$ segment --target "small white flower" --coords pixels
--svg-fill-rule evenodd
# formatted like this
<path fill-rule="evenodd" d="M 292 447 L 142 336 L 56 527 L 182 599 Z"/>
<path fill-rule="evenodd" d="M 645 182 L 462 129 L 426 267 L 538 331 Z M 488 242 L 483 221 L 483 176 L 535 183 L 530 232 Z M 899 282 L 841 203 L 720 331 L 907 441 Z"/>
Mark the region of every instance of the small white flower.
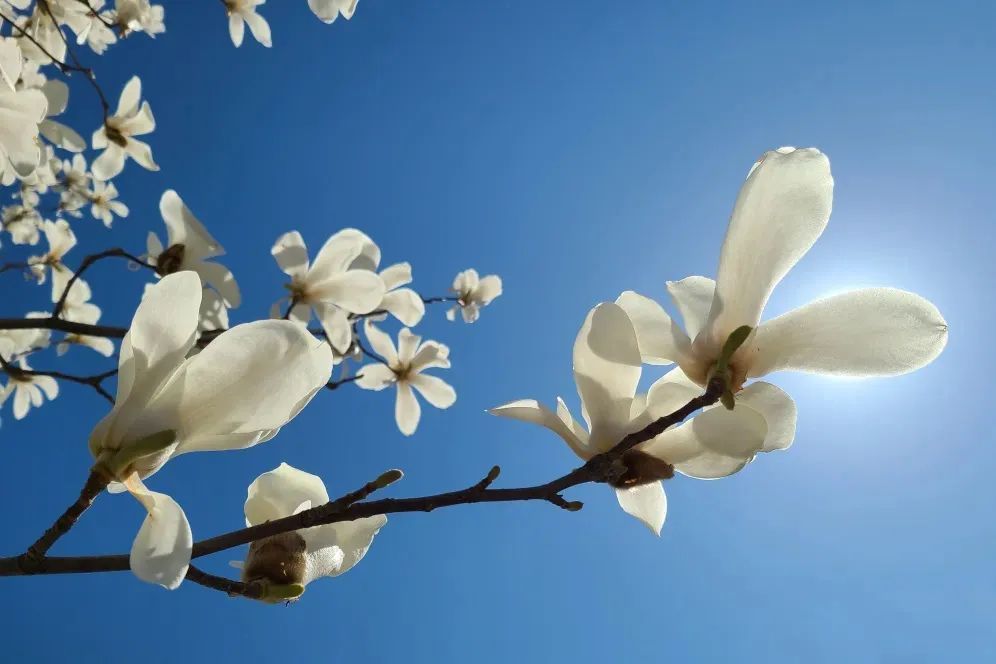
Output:
<path fill-rule="evenodd" d="M 82 279 L 77 279 L 67 296 L 61 314 L 64 320 L 86 324 L 94 325 L 99 322 L 101 311 L 99 307 L 89 301 L 92 294 L 89 285 Z M 68 332 L 57 344 L 56 349 L 59 356 L 64 355 L 73 344 L 88 347 L 107 358 L 114 354 L 114 344 L 112 340 L 107 338 Z"/>
<path fill-rule="evenodd" d="M 115 114 L 107 118 L 104 124 L 93 133 L 92 146 L 95 150 L 105 150 L 93 161 L 92 171 L 95 178 L 106 181 L 118 175 L 122 170 L 127 155 L 133 158 L 138 164 L 151 171 L 159 171 L 159 166 L 154 162 L 150 146 L 134 137 L 151 133 L 155 128 L 155 120 L 148 102 L 141 102 L 141 80 L 136 75 L 128 81 L 121 94 Z"/>
<path fill-rule="evenodd" d="M 352 264 L 363 254 L 363 243 L 357 235 L 338 233 L 329 238 L 317 254 L 314 262 L 309 265 L 307 249 L 299 232 L 292 231 L 278 238 L 271 251 L 280 268 L 292 279 L 285 287 L 291 292 L 286 299 L 276 302 L 271 309 L 271 317 L 280 317 L 284 301 L 294 302 L 288 318 L 307 325 L 313 311 L 319 320 L 332 347 L 340 354 L 347 352 L 353 340 L 349 314 L 365 314 L 375 310 L 383 300 L 386 288 L 383 281 L 377 274 L 365 269 L 351 269 Z"/>
<path fill-rule="evenodd" d="M 91 213 L 94 218 L 102 221 L 106 227 L 110 228 L 115 214 L 123 218 L 128 216 L 129 210 L 125 204 L 117 200 L 118 192 L 113 182 L 104 182 L 97 180 L 93 184 L 93 190 L 90 194 Z"/>
<path fill-rule="evenodd" d="M 165 32 L 164 17 L 164 7 L 160 5 L 152 5 L 149 0 L 115 0 L 115 21 L 123 35 L 127 36 L 130 32 L 139 31 L 144 32 L 151 37 Z"/>
<path fill-rule="evenodd" d="M 60 209 L 74 216 L 80 216 L 79 210 L 89 201 L 91 177 L 89 173 L 85 157 L 81 154 L 75 154 L 71 161 L 65 159 L 62 163 L 62 172 L 58 187 L 61 192 L 60 203 Z"/>
<path fill-rule="evenodd" d="M 704 386 L 727 338 L 737 327 L 750 326 L 753 332 L 729 361 L 731 388 L 736 394 L 747 380 L 783 370 L 842 376 L 889 376 L 907 373 L 928 364 L 939 355 L 947 342 L 947 324 L 935 306 L 920 296 L 892 288 L 863 288 L 819 300 L 761 324 L 762 311 L 774 287 L 811 247 L 826 227 L 831 211 L 833 183 L 828 158 L 816 149 L 783 148 L 766 153 L 751 169 L 737 199 L 722 248 L 716 281 L 698 275 L 668 284 L 668 290 L 684 320 L 687 332 L 671 320 L 658 303 L 634 292 L 624 292 L 617 301 L 634 321 L 644 362 L 655 364 L 677 363 L 692 381 Z"/>
<path fill-rule="evenodd" d="M 86 4 L 79 0 L 60 0 L 56 4 L 63 8 L 61 19 L 76 35 L 76 41 L 78 45 L 86 44 L 97 54 L 103 54 L 108 46 L 117 42 L 117 35 L 106 25 L 104 21 L 112 21 L 114 17 L 112 12 L 101 12 L 104 6 L 104 0 L 87 0 Z M 48 1 L 52 7 L 52 0 Z"/>
<path fill-rule="evenodd" d="M 20 244 L 36 245 L 40 238 L 39 229 L 43 220 L 34 208 L 26 205 L 15 204 L 5 207 L 0 215 L 0 223 L 2 223 L 3 229 L 9 233 L 14 244 Z"/>
<path fill-rule="evenodd" d="M 147 241 L 148 260 L 157 266 L 157 273 L 162 276 L 185 270 L 197 272 L 204 283 L 219 292 L 229 308 L 237 308 L 241 302 L 240 291 L 232 273 L 226 266 L 208 260 L 224 255 L 226 251 L 210 234 L 174 190 L 168 190 L 161 196 L 160 211 L 167 229 L 167 243 L 165 247 L 156 234 L 150 231 Z"/>
<path fill-rule="evenodd" d="M 240 564 L 243 582 L 261 582 L 266 585 L 299 586 L 298 591 L 303 592 L 305 586 L 318 578 L 338 576 L 348 571 L 365 556 L 376 534 L 387 522 L 386 516 L 379 515 L 360 519 L 316 526 L 269 537 L 251 544 L 244 564 Z M 283 463 L 278 468 L 258 476 L 249 487 L 244 510 L 247 526 L 253 526 L 286 517 L 329 502 L 329 497 L 322 479 Z"/>
<path fill-rule="evenodd" d="M 186 358 L 196 339 L 202 286 L 197 274 L 186 271 L 167 276 L 146 291 L 120 349 L 117 393 L 113 410 L 99 422 L 90 435 L 89 448 L 94 457 L 112 464 L 117 482 L 108 487 L 113 493 L 127 488 L 149 512 L 133 545 L 130 560 L 132 570 L 139 578 L 171 589 L 177 587 L 185 576 L 191 555 L 192 531 L 180 506 L 168 496 L 148 491 L 142 482 L 177 455 L 189 452 L 244 449 L 271 439 L 325 386 L 331 371 L 331 350 L 298 325 L 285 321 L 259 321 L 237 326 L 221 334 L 199 354 Z"/>
<path fill-rule="evenodd" d="M 458 309 L 465 323 L 474 323 L 479 317 L 481 308 L 488 305 L 496 298 L 502 294 L 502 280 L 496 275 L 490 275 L 480 278 L 475 269 L 469 269 L 459 273 L 455 278 L 452 287 L 458 299 L 457 305 L 448 310 L 446 314 L 447 320 L 454 321 Z"/>
<path fill-rule="evenodd" d="M 355 383 L 362 388 L 372 390 L 382 390 L 392 385 L 397 387 L 395 410 L 396 423 L 403 434 L 409 436 L 415 432 L 420 418 L 421 409 L 413 391 L 413 387 L 434 407 L 444 409 L 451 407 L 456 399 L 455 390 L 440 378 L 423 373 L 427 368 L 450 368 L 449 347 L 434 341 L 422 342 L 421 338 L 405 327 L 400 331 L 397 348 L 388 335 L 377 328 L 368 320 L 365 324 L 366 336 L 374 351 L 387 362 L 363 365 L 357 372 L 360 377 Z"/>
<path fill-rule="evenodd" d="M 52 302 L 58 302 L 68 282 L 72 276 L 72 272 L 62 262 L 63 258 L 77 243 L 75 235 L 65 220 L 60 219 L 54 222 L 50 221 L 42 222 L 41 227 L 50 248 L 45 255 L 29 257 L 28 262 L 33 275 L 39 284 L 44 284 L 48 270 L 52 272 Z"/>
<path fill-rule="evenodd" d="M 641 358 L 635 330 L 626 313 L 617 304 L 602 303 L 590 311 L 576 339 L 573 351 L 574 374 L 587 431 L 576 422 L 563 401 L 558 398 L 556 414 L 534 400 L 521 400 L 491 409 L 491 414 L 541 425 L 559 435 L 577 456 L 585 461 L 616 446 L 625 436 L 674 411 L 701 393 L 701 389 L 689 383 L 677 369 L 652 385 L 645 398 L 636 394 L 641 375 Z M 665 520 L 667 505 L 661 480 L 670 477 L 675 470 L 692 477 L 707 479 L 719 478 L 737 472 L 753 459 L 756 453 L 788 448 L 794 438 L 796 415 L 794 402 L 776 387 L 766 383 L 756 383 L 747 389 L 733 412 L 721 406 L 706 407 L 698 416 L 636 447 L 621 458 L 626 470 L 614 486 L 619 505 L 658 535 Z"/>
<path fill-rule="evenodd" d="M 316 16 L 325 23 L 333 23 L 340 13 L 347 20 L 351 18 L 355 10 L 358 0 L 308 0 L 309 7 Z"/>
<path fill-rule="evenodd" d="M 51 376 L 24 375 L 13 372 L 8 374 L 9 379 L 7 384 L 0 393 L 0 405 L 2 405 L 13 392 L 13 414 L 15 419 L 19 420 L 24 418 L 32 407 L 40 407 L 43 403 L 46 396 L 50 402 L 58 396 L 58 384 Z M 19 369 L 30 371 L 31 369 L 24 358 L 20 358 L 14 363 Z"/>
<path fill-rule="evenodd" d="M 236 47 L 240 47 L 243 41 L 245 26 L 248 25 L 255 39 L 265 47 L 272 47 L 270 28 L 266 20 L 257 13 L 257 7 L 265 4 L 265 0 L 223 0 L 229 19 L 229 29 L 231 40 Z"/>

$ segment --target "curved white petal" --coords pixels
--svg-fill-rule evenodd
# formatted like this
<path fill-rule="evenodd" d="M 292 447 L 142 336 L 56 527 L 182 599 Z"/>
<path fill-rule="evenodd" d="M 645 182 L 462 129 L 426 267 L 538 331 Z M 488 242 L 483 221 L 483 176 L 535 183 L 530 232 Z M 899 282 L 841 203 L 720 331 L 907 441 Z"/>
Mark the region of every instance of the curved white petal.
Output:
<path fill-rule="evenodd" d="M 405 382 L 399 382 L 397 385 L 397 392 L 395 408 L 395 412 L 396 422 L 400 430 L 404 435 L 409 436 L 414 433 L 420 420 L 421 408 L 409 384 Z"/>
<path fill-rule="evenodd" d="M 134 113 L 138 110 L 141 97 L 141 82 L 139 76 L 133 76 L 126 84 L 121 93 L 115 116 L 122 117 L 130 115 Z"/>
<path fill-rule="evenodd" d="M 160 200 L 160 212 L 168 231 L 168 245 L 184 244 L 186 251 L 185 261 L 195 259 L 203 259 L 223 255 L 224 250 L 187 206 L 175 190 L 166 190 Z"/>
<path fill-rule="evenodd" d="M 574 344 L 573 357 L 575 379 L 578 391 L 592 424 L 591 436 L 615 435 L 629 425 L 631 404 L 641 375 L 641 357 L 636 335 L 629 317 L 620 306 L 610 303 L 602 303 L 589 312 Z"/>
<path fill-rule="evenodd" d="M 313 508 L 322 505 L 330 500 L 322 478 L 293 467 L 286 463 L 282 463 L 277 468 L 262 474 L 255 479 L 249 487 L 244 509 L 247 527 L 293 515 L 302 503 L 309 502 Z"/>
<path fill-rule="evenodd" d="M 631 291 L 626 291 L 617 298 L 616 304 L 622 308 L 629 317 L 635 330 L 643 362 L 650 364 L 672 364 L 687 356 L 690 352 L 691 343 L 688 336 L 676 322 L 672 320 L 659 304 L 651 299 Z"/>
<path fill-rule="evenodd" d="M 868 288 L 821 299 L 766 322 L 759 327 L 753 341 L 754 356 L 749 369 L 750 376 L 761 376 L 778 370 L 790 370 L 829 375 L 865 377 L 898 375 L 915 370 L 931 362 L 941 353 L 947 342 L 947 323 L 934 305 L 918 295 L 893 288 Z"/>
<path fill-rule="evenodd" d="M 245 14 L 245 21 L 257 42 L 266 47 L 272 47 L 272 40 L 270 27 L 266 20 L 260 14 L 253 12 Z"/>
<path fill-rule="evenodd" d="M 387 517 L 382 514 L 361 519 L 324 525 L 302 531 L 308 550 L 308 561 L 303 582 L 306 585 L 315 579 L 327 576 L 337 576 L 348 571 L 365 556 L 375 536 L 387 522 Z"/>
<path fill-rule="evenodd" d="M 399 288 L 385 294 L 380 307 L 394 316 L 403 324 L 410 327 L 417 325 L 422 319 L 425 313 L 425 305 L 422 299 L 414 290 L 407 288 Z"/>
<path fill-rule="evenodd" d="M 352 313 L 363 314 L 371 312 L 379 306 L 385 295 L 384 283 L 377 274 L 366 270 L 349 270 L 345 272 L 333 274 L 319 282 L 312 282 L 308 290 L 310 296 L 316 300 L 332 303 Z M 318 264 L 318 258 L 312 269 L 312 274 Z"/>
<path fill-rule="evenodd" d="M 390 336 L 375 326 L 371 320 L 367 319 L 364 325 L 365 334 L 372 350 L 386 360 L 389 365 L 393 366 L 397 366 L 399 360 L 396 348 Z"/>
<path fill-rule="evenodd" d="M 312 307 L 323 328 L 327 339 L 334 349 L 339 353 L 345 353 L 353 342 L 352 328 L 347 313 L 335 305 L 327 302 L 315 302 Z"/>
<path fill-rule="evenodd" d="M 571 449 L 578 456 L 585 461 L 594 455 L 587 445 L 587 435 L 573 419 L 570 415 L 562 401 L 558 399 L 558 414 L 554 413 L 535 400 L 527 399 L 511 402 L 491 409 L 487 412 L 493 415 L 535 424 L 545 427 L 559 436 Z"/>
<path fill-rule="evenodd" d="M 668 292 L 682 317 L 685 331 L 690 339 L 694 339 L 705 324 L 708 318 L 714 297 L 715 289 L 715 281 L 704 276 L 691 276 L 679 281 L 669 281 L 666 285 Z"/>
<path fill-rule="evenodd" d="M 397 382 L 397 376 L 394 371 L 384 364 L 378 363 L 372 363 L 363 366 L 357 373 L 358 377 L 355 382 L 363 389 L 378 391 L 386 388 Z"/>
<path fill-rule="evenodd" d="M 231 39 L 234 46 L 238 48 L 243 43 L 245 27 L 241 14 L 233 13 L 229 17 L 229 30 Z"/>
<path fill-rule="evenodd" d="M 419 348 L 421 343 L 421 336 L 414 334 L 409 328 L 402 328 L 399 333 L 398 338 L 398 361 L 401 366 L 410 367 Z"/>
<path fill-rule="evenodd" d="M 384 283 L 386 288 L 390 291 L 405 285 L 412 281 L 412 269 L 410 263 L 406 262 L 402 262 L 390 266 L 386 268 L 379 273 Z"/>
<path fill-rule="evenodd" d="M 667 503 L 663 485 L 659 480 L 647 484 L 631 487 L 615 489 L 616 497 L 622 509 L 645 525 L 655 534 L 659 536 L 666 517 Z"/>
<path fill-rule="evenodd" d="M 129 558 L 132 571 L 136 576 L 144 581 L 157 584 L 171 590 L 177 588 L 185 577 L 191 557 L 193 541 L 190 525 L 182 509 L 175 500 L 164 494 L 149 491 L 134 474 L 127 483 L 128 489 L 144 507 L 148 513 L 133 543 Z"/>
<path fill-rule="evenodd" d="M 433 406 L 440 409 L 445 409 L 451 407 L 455 402 L 457 397 L 456 392 L 453 387 L 438 377 L 419 373 L 410 377 L 409 381 L 412 386 Z"/>
<path fill-rule="evenodd" d="M 271 252 L 283 272 L 293 278 L 303 278 L 309 268 L 309 263 L 306 245 L 299 231 L 291 231 L 280 236 L 272 247 Z"/>
<path fill-rule="evenodd" d="M 764 306 L 774 287 L 810 248 L 825 228 L 831 212 L 833 182 L 828 159 L 817 149 L 768 151 L 748 177 L 737 198 L 721 253 L 715 295 L 707 326 L 702 332 L 709 347 L 717 352 L 731 332 L 744 324 L 756 328 Z"/>
<path fill-rule="evenodd" d="M 204 284 L 213 287 L 221 297 L 228 308 L 237 308 L 241 303 L 241 293 L 233 274 L 226 266 L 218 263 L 202 261 L 196 264 L 195 270 L 201 277 Z"/>

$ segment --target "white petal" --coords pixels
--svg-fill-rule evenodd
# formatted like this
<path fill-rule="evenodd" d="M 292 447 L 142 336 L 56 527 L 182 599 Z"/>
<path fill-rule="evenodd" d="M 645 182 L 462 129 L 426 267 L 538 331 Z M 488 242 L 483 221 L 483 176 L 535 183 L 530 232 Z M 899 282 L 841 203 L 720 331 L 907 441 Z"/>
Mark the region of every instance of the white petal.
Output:
<path fill-rule="evenodd" d="M 366 270 L 351 270 L 332 275 L 322 281 L 309 284 L 309 295 L 316 300 L 332 303 L 352 313 L 361 314 L 369 313 L 377 308 L 384 298 L 385 290 L 383 282 L 377 274 Z"/>
<path fill-rule="evenodd" d="M 241 294 L 237 283 L 231 271 L 222 264 L 204 261 L 196 264 L 196 271 L 201 277 L 204 284 L 213 287 L 223 299 L 228 308 L 237 308 L 241 303 Z"/>
<path fill-rule="evenodd" d="M 761 415 L 764 419 L 767 427 L 765 438 L 759 451 L 764 452 L 787 449 L 793 443 L 797 421 L 797 408 L 790 396 L 775 385 L 761 381 L 750 384 L 736 395 L 736 408 L 747 407 Z"/>
<path fill-rule="evenodd" d="M 481 278 L 475 291 L 475 300 L 479 302 L 483 305 L 486 305 L 502 294 L 502 280 L 496 275 L 489 275 Z"/>
<path fill-rule="evenodd" d="M 657 481 L 639 486 L 615 489 L 616 496 L 622 509 L 645 525 L 655 534 L 659 536 L 666 516 L 667 508 L 666 496 L 661 481 Z"/>
<path fill-rule="evenodd" d="M 159 167 L 153 159 L 151 147 L 145 142 L 129 137 L 124 148 L 125 151 L 133 160 L 144 168 L 151 171 L 158 171 Z"/>
<path fill-rule="evenodd" d="M 144 507 L 148 513 L 133 543 L 130 555 L 130 566 L 134 574 L 144 581 L 157 584 L 171 590 L 177 588 L 185 577 L 191 557 L 193 541 L 190 525 L 182 509 L 172 498 L 167 495 L 147 490 L 137 476 L 133 476 L 128 483 L 128 488 Z"/>
<path fill-rule="evenodd" d="M 833 182 L 828 159 L 816 149 L 801 149 L 788 152 L 774 151 L 766 153 L 743 186 L 737 199 L 721 252 L 715 297 L 707 326 L 703 331 L 710 347 L 718 351 L 731 332 L 743 325 L 756 327 L 765 304 L 773 288 L 810 248 L 825 228 L 831 212 Z"/>
<path fill-rule="evenodd" d="M 316 302 L 313 306 L 314 311 L 320 322 L 329 342 L 338 353 L 345 353 L 353 342 L 352 328 L 347 313 L 332 303 Z"/>
<path fill-rule="evenodd" d="M 164 392 L 178 392 L 176 409 L 180 422 L 178 432 L 180 441 L 177 453 L 206 449 L 206 444 L 198 439 L 231 434 L 251 434 L 279 429 L 297 414 L 328 380 L 332 367 L 332 353 L 328 345 L 312 336 L 300 325 L 287 321 L 263 320 L 237 326 L 220 335 L 199 354 L 189 360 Z M 165 393 L 161 398 L 166 403 L 171 395 Z"/>
<path fill-rule="evenodd" d="M 816 301 L 764 323 L 759 328 L 753 342 L 756 353 L 750 366 L 750 375 L 758 377 L 781 369 L 840 376 L 890 376 L 910 372 L 931 362 L 940 354 L 947 342 L 947 323 L 933 304 L 918 295 L 893 288 L 869 288 L 841 294 Z"/>
<path fill-rule="evenodd" d="M 322 478 L 293 467 L 286 463 L 282 463 L 276 469 L 262 474 L 255 479 L 249 487 L 244 509 L 247 527 L 293 515 L 298 506 L 308 501 L 312 507 L 322 506 L 330 500 Z"/>
<path fill-rule="evenodd" d="M 682 316 L 685 331 L 688 337 L 694 339 L 708 319 L 715 292 L 715 282 L 711 279 L 701 276 L 693 276 L 677 281 L 667 281 L 667 289 L 674 303 Z"/>
<path fill-rule="evenodd" d="M 114 116 L 122 117 L 130 115 L 138 110 L 141 97 L 141 82 L 138 76 L 133 76 L 127 83 L 123 89 L 119 99 L 119 103 Z"/>
<path fill-rule="evenodd" d="M 360 377 L 355 381 L 360 388 L 371 390 L 378 391 L 390 386 L 396 382 L 397 378 L 396 374 L 386 365 L 378 363 L 372 363 L 363 366 L 356 374 Z"/>
<path fill-rule="evenodd" d="M 211 235 L 174 190 L 166 190 L 161 197 L 159 209 L 168 231 L 168 245 L 183 244 L 188 255 L 184 260 L 210 258 L 224 254 L 224 250 L 221 246 Z"/>
<path fill-rule="evenodd" d="M 358 563 L 367 553 L 374 537 L 387 522 L 386 515 L 377 515 L 353 521 L 340 522 L 308 529 L 302 533 L 307 543 L 309 558 L 304 580 L 305 585 L 318 578 L 325 576 L 337 576 L 346 572 Z"/>
<path fill-rule="evenodd" d="M 395 412 L 396 422 L 400 430 L 404 435 L 409 436 L 415 432 L 420 418 L 420 406 L 414 395 L 409 383 L 403 382 L 397 383 L 397 392 L 395 408 Z"/>
<path fill-rule="evenodd" d="M 347 271 L 354 260 L 362 254 L 363 242 L 360 238 L 340 232 L 330 237 L 323 245 L 316 256 L 309 271 L 308 278 L 309 284 L 318 284 L 334 276 Z"/>
<path fill-rule="evenodd" d="M 583 460 L 589 459 L 594 453 L 587 447 L 586 436 L 570 415 L 562 401 L 558 401 L 558 412 L 561 408 L 566 415 L 562 417 L 555 414 L 537 401 L 528 399 L 508 403 L 491 409 L 487 412 L 493 415 L 535 424 L 545 427 L 555 433 L 568 444 L 574 453 Z"/>
<path fill-rule="evenodd" d="M 232 42 L 235 47 L 240 47 L 244 39 L 245 23 L 243 20 L 242 15 L 237 13 L 232 13 L 229 17 L 229 31 Z"/>
<path fill-rule="evenodd" d="M 398 354 L 393 341 L 389 335 L 375 326 L 371 320 L 367 319 L 364 325 L 365 334 L 372 350 L 383 358 L 392 366 L 398 365 Z"/>
<path fill-rule="evenodd" d="M 622 308 L 630 318 L 637 337 L 643 362 L 650 364 L 671 364 L 689 355 L 691 342 L 686 334 L 677 323 L 673 321 L 658 303 L 632 291 L 626 291 L 617 298 L 616 304 Z"/>
<path fill-rule="evenodd" d="M 109 143 L 102 153 L 92 162 L 91 169 L 94 177 L 100 180 L 108 180 L 113 178 L 120 174 L 123 169 L 125 160 L 126 154 L 123 148 L 115 143 Z"/>
<path fill-rule="evenodd" d="M 292 278 L 303 278 L 307 271 L 309 266 L 307 250 L 304 240 L 298 231 L 291 231 L 279 237 L 273 246 L 271 252 L 282 271 Z"/>
<path fill-rule="evenodd" d="M 453 387 L 438 377 L 425 374 L 416 374 L 410 377 L 410 384 L 432 405 L 437 408 L 444 409 L 448 408 L 455 403 L 457 396 Z"/>
<path fill-rule="evenodd" d="M 266 47 L 272 47 L 272 42 L 270 26 L 264 18 L 255 12 L 245 14 L 245 21 L 248 25 L 255 39 L 261 44 Z"/>
<path fill-rule="evenodd" d="M 422 319 L 425 313 L 425 306 L 421 297 L 412 289 L 400 288 L 385 295 L 380 307 L 394 316 L 405 325 L 411 327 L 417 325 Z"/>
<path fill-rule="evenodd" d="M 575 381 L 586 411 L 592 422 L 592 437 L 615 436 L 629 425 L 631 404 L 641 375 L 641 359 L 635 331 L 625 311 L 617 305 L 604 302 L 590 311 L 576 339 L 573 352 Z"/>
<path fill-rule="evenodd" d="M 421 343 L 421 337 L 413 333 L 407 328 L 402 328 L 398 336 L 398 361 L 401 366 L 410 367 L 412 362 Z"/>
<path fill-rule="evenodd" d="M 390 291 L 405 285 L 412 281 L 412 269 L 410 263 L 404 262 L 389 266 L 379 273 L 385 285 L 386 289 Z"/>

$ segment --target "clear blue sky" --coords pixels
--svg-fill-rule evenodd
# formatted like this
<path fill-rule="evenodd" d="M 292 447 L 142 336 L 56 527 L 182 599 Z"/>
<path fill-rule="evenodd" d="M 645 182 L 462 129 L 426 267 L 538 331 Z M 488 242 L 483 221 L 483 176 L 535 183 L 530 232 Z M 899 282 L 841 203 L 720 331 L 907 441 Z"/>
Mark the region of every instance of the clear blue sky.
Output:
<path fill-rule="evenodd" d="M 353 488 L 391 466 L 407 471 L 390 495 L 414 495 L 465 486 L 499 463 L 506 485 L 545 482 L 576 463 L 566 446 L 540 428 L 489 418 L 484 409 L 517 397 L 573 397 L 570 346 L 587 309 L 627 288 L 662 297 L 664 280 L 714 273 L 727 216 L 747 168 L 763 150 L 783 145 L 818 146 L 831 157 L 836 183 L 834 212 L 825 235 L 776 291 L 767 313 L 774 315 L 828 292 L 884 284 L 918 292 L 937 304 L 950 324 L 950 346 L 934 365 L 906 377 L 860 382 L 787 375 L 773 379 L 794 397 L 801 412 L 796 444 L 719 483 L 678 478 L 668 484 L 670 511 L 660 540 L 620 511 L 604 486 L 572 491 L 587 507 L 574 515 L 540 504 L 478 506 L 392 517 L 364 561 L 344 577 L 316 584 L 291 608 L 260 605 L 188 585 L 171 594 L 126 574 L 0 580 L 3 657 L 12 662 L 328 661 L 333 662 L 978 662 L 994 658 L 996 449 L 992 432 L 994 233 L 993 208 L 996 8 L 980 2 L 533 2 L 361 1 L 352 21 L 323 26 L 300 1 L 267 3 L 275 47 L 232 47 L 218 2 L 167 2 L 167 33 L 152 41 L 141 36 L 93 61 L 112 96 L 136 70 L 159 123 L 151 142 L 161 173 L 129 167 L 116 182 L 133 214 L 109 233 L 89 218 L 76 223 L 83 253 L 115 244 L 141 252 L 147 230 L 162 231 L 156 203 L 164 188 L 175 188 L 221 241 L 246 297 L 234 320 L 264 317 L 283 280 L 268 252 L 278 234 L 298 228 L 313 249 L 342 226 L 359 226 L 381 244 L 387 262 L 410 260 L 420 292 L 440 295 L 460 268 L 502 274 L 506 293 L 472 326 L 450 324 L 433 308 L 420 330 L 451 345 L 457 404 L 445 413 L 426 407 L 417 435 L 405 440 L 393 425 L 391 396 L 346 389 L 320 397 L 274 441 L 245 452 L 182 457 L 149 481 L 182 503 L 199 538 L 239 527 L 247 483 L 282 460 L 324 477 L 332 494 Z M 107 406 L 86 388 L 63 384 L 60 398 L 19 424 L 5 411 L 0 496 L 4 554 L 20 551 L 74 498 L 90 463 L 85 437 Z M 134 500 L 106 495 L 53 554 L 126 552 L 143 516 Z M 92 285 L 109 323 L 126 324 L 141 290 L 142 277 L 110 263 L 94 270 Z M 4 274 L 4 316 L 43 306 L 48 288 L 7 296 L 20 281 Z M 71 119 L 89 130 L 98 120 L 91 92 L 75 82 Z M 105 368 L 104 359 L 77 349 L 68 367 Z M 212 572 L 226 573 L 230 551 L 201 562 Z"/>

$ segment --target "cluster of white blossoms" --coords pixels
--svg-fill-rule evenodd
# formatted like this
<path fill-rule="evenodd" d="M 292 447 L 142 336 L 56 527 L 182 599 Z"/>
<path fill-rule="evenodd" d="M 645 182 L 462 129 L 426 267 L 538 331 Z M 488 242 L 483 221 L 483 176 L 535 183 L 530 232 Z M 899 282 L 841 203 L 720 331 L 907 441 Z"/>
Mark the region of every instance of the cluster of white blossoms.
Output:
<path fill-rule="evenodd" d="M 833 182 L 827 157 L 816 149 L 783 148 L 766 153 L 750 170 L 734 206 L 720 257 L 716 280 L 698 275 L 667 284 L 667 290 L 684 321 L 684 330 L 653 300 L 628 290 L 613 303 L 600 303 L 588 314 L 574 345 L 574 373 L 587 430 L 576 422 L 561 399 L 555 413 L 533 400 L 521 400 L 492 409 L 493 414 L 538 424 L 558 434 L 582 460 L 610 450 L 628 434 L 673 411 L 700 394 L 717 369 L 723 371 L 729 388 L 723 404 L 706 408 L 691 419 L 634 448 L 624 456 L 615 492 L 621 507 L 659 534 L 667 511 L 662 481 L 677 472 L 698 479 L 722 478 L 743 469 L 758 453 L 787 449 L 795 438 L 796 406 L 792 399 L 775 385 L 763 381 L 747 382 L 781 370 L 854 377 L 893 376 L 916 370 L 938 357 L 947 342 L 947 324 L 936 307 L 920 296 L 892 288 L 861 289 L 819 300 L 762 323 L 762 311 L 774 287 L 811 247 L 826 227 L 831 213 Z M 642 364 L 678 365 L 654 384 L 646 394 L 637 394 Z M 750 334 L 729 358 L 720 358 L 729 337 L 746 325 Z"/>
<path fill-rule="evenodd" d="M 234 46 L 241 47 L 246 27 L 248 27 L 254 39 L 264 47 L 272 47 L 270 26 L 264 17 L 259 14 L 259 9 L 267 0 L 222 0 L 229 18 L 229 33 Z M 325 23 L 333 23 L 340 14 L 345 19 L 350 19 L 355 11 L 358 0 L 308 0 L 308 6 L 316 16 Z"/>

